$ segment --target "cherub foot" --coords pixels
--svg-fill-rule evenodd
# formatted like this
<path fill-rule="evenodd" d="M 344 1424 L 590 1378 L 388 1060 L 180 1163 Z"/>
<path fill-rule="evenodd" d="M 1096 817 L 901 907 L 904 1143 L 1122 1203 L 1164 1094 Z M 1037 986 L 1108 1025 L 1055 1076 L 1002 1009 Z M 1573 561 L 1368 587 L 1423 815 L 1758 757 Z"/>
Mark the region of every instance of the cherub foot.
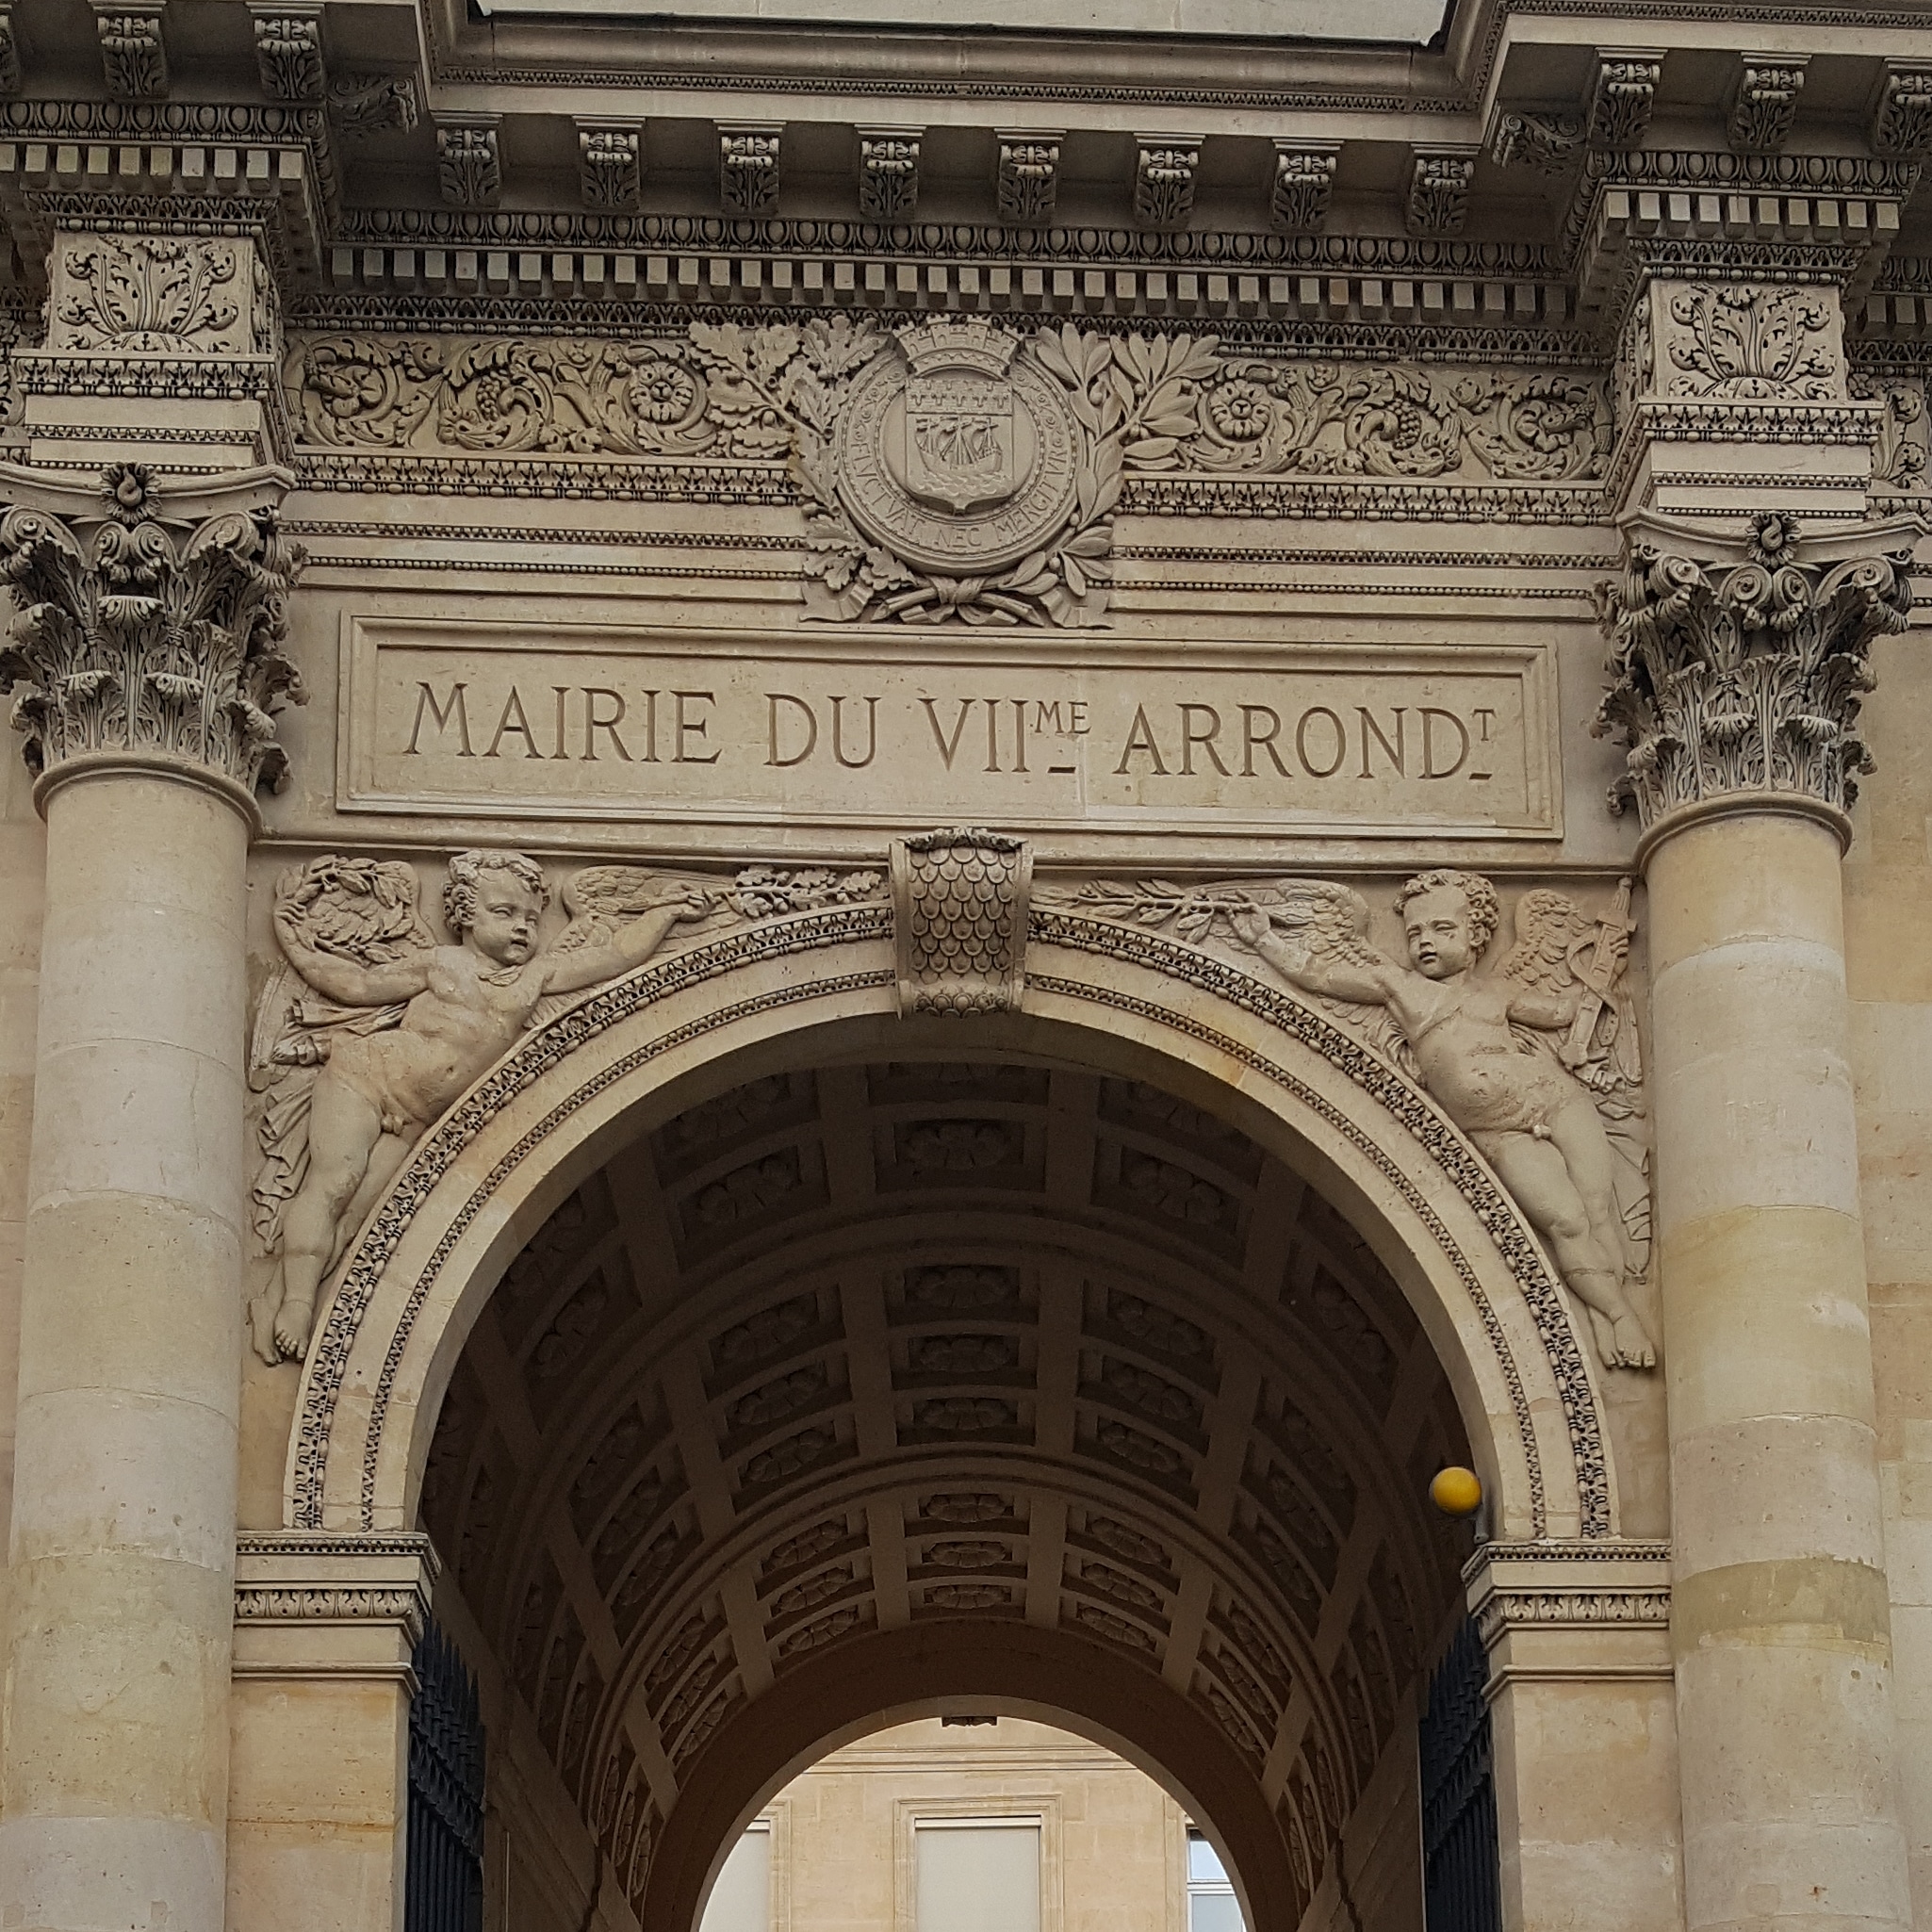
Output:
<path fill-rule="evenodd" d="M 1627 1314 L 1613 1322 L 1613 1351 L 1605 1358 L 1613 1365 L 1646 1369 L 1654 1367 L 1656 1359 L 1654 1346 L 1643 1326 L 1633 1314 Z"/>
<path fill-rule="evenodd" d="M 274 1340 L 283 1358 L 300 1362 L 304 1358 L 311 1335 L 314 1313 L 314 1302 L 288 1298 L 285 1301 L 274 1321 Z"/>
<path fill-rule="evenodd" d="M 257 1356 L 266 1366 L 274 1367 L 284 1358 L 275 1333 L 275 1304 L 269 1294 L 253 1297 L 248 1305 L 251 1342 Z"/>
<path fill-rule="evenodd" d="M 1619 1358 L 1614 1325 L 1610 1318 L 1595 1307 L 1588 1307 L 1587 1312 L 1593 1337 L 1599 1361 L 1606 1366 L 1618 1366 Z"/>

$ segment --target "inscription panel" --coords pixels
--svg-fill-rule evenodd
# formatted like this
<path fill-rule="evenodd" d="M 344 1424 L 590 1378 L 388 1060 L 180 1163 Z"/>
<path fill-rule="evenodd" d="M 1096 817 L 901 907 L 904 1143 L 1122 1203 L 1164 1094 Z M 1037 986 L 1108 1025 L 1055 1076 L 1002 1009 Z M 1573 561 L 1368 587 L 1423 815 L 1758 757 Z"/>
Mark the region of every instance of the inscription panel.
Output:
<path fill-rule="evenodd" d="M 1419 647 L 1097 641 L 1072 648 L 1064 635 L 1037 646 L 1023 638 L 905 639 L 876 630 L 801 641 L 727 631 L 487 625 L 349 616 L 343 633 L 345 727 L 339 741 L 337 804 L 347 811 L 638 823 L 682 831 L 688 843 L 727 851 L 745 840 L 769 849 L 771 829 L 869 832 L 976 823 L 1036 836 L 1048 849 L 1141 850 L 1161 835 L 1278 841 L 1285 833 L 1480 838 L 1560 836 L 1561 812 L 1551 726 L 1553 666 L 1547 644 Z"/>

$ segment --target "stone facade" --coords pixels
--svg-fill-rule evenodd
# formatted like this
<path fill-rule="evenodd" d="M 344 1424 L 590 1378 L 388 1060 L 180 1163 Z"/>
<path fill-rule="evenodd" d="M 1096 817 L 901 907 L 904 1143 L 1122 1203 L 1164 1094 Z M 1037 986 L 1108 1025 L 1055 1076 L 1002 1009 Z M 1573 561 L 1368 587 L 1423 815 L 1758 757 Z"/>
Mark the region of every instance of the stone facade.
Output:
<path fill-rule="evenodd" d="M 970 1830 L 976 1822 L 1035 1831 L 1040 1925 L 1066 1932 L 1187 1932 L 1187 1818 L 1182 1809 L 1148 1776 L 1105 1749 L 1042 1725 L 1008 1718 L 991 1727 L 945 1728 L 933 1720 L 894 1727 L 836 1751 L 786 1786 L 757 1823 L 765 1839 L 749 1861 L 754 1875 L 730 1903 L 750 1895 L 741 1922 L 767 1924 L 779 1932 L 893 1932 L 919 1906 L 918 1830 Z M 756 1870 L 766 1868 L 766 1900 L 757 1900 Z M 707 1932 L 735 1932 L 734 1924 L 707 1920 Z M 758 1903 L 765 1903 L 769 1919 L 754 1920 Z"/>
<path fill-rule="evenodd" d="M 1900 15 L 1463 2 L 1443 30 L 1379 8 L 1380 43 L 1261 38 L 1252 7 L 1194 3 L 1090 35 L 1052 18 L 622 19 L 428 1 L 57 9 L 0 7 L 0 554 L 15 612 L 0 659 L 22 753 L 0 791 L 0 1435 L 9 1470 L 0 1917 L 22 1932 L 388 1932 L 401 1914 L 413 1646 L 434 1616 L 476 1676 L 489 1753 L 484 1909 L 516 1932 L 690 1932 L 728 1845 L 808 1764 L 876 1729 L 972 1707 L 1107 1739 L 1213 1836 L 1256 1932 L 1418 1924 L 1416 1719 L 1431 1666 L 1471 1615 L 1486 1650 L 1502 1909 L 1509 1932 L 1914 1924 L 1932 1916 L 1932 1645 L 1925 1433 L 1928 685 L 1912 633 L 1925 541 L 1932 60 Z M 1434 1514 L 1429 1478 L 1465 1463 L 1485 1489 L 1473 1525 Z"/>

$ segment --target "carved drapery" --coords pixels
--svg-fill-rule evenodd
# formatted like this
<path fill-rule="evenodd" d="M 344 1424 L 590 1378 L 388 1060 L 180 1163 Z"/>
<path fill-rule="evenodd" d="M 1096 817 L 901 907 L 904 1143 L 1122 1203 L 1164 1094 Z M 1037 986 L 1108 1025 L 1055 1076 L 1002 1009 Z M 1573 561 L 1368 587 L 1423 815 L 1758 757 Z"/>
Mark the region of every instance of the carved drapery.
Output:
<path fill-rule="evenodd" d="M 1633 804 L 1645 828 L 1672 810 L 1742 793 L 1792 793 L 1842 810 L 1856 801 L 1858 778 L 1875 768 L 1858 726 L 1862 698 L 1875 684 L 1869 653 L 1875 638 L 1906 630 L 1911 610 L 1910 552 L 1923 525 L 1906 517 L 1827 539 L 1801 540 L 1790 519 L 1773 515 L 1756 519 L 1748 546 L 1724 547 L 1661 518 L 1635 518 L 1627 532 L 1627 564 L 1622 582 L 1599 585 L 1599 614 L 1610 648 L 1610 684 L 1592 729 L 1625 745 L 1629 768 L 1611 789 L 1613 811 Z"/>
<path fill-rule="evenodd" d="M 274 712 L 305 697 L 296 667 L 285 652 L 287 594 L 305 560 L 302 548 L 282 537 L 272 510 L 216 514 L 181 533 L 144 466 L 114 466 L 104 472 L 98 516 L 67 519 L 39 509 L 16 507 L 0 519 L 0 565 L 18 611 L 0 656 L 0 692 L 15 692 L 11 721 L 25 736 L 24 756 L 37 776 L 86 752 L 145 752 L 199 762 L 247 790 L 287 783 L 287 759 L 275 738 Z"/>
<path fill-rule="evenodd" d="M 1025 939 L 1032 870 L 1030 850 L 1023 840 L 977 828 L 947 828 L 893 842 L 891 852 L 898 1002 L 901 1014 L 973 1015 L 1018 1008 L 1023 985 Z"/>

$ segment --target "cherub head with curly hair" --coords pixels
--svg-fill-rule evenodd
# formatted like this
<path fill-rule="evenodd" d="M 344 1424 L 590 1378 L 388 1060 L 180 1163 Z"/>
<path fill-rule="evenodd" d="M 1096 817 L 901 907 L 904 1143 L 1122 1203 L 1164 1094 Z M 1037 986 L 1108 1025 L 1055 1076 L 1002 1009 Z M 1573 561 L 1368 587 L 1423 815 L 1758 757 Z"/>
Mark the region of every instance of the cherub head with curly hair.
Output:
<path fill-rule="evenodd" d="M 1397 898 L 1396 909 L 1402 918 L 1412 965 L 1428 978 L 1447 978 L 1473 967 L 1498 928 L 1500 912 L 1495 889 L 1489 880 L 1472 873 L 1438 867 L 1407 879 Z"/>
<path fill-rule="evenodd" d="M 538 922 L 551 895 L 541 866 L 522 854 L 471 849 L 450 857 L 443 895 L 445 920 L 455 936 L 501 964 L 523 964 L 535 951 Z"/>

